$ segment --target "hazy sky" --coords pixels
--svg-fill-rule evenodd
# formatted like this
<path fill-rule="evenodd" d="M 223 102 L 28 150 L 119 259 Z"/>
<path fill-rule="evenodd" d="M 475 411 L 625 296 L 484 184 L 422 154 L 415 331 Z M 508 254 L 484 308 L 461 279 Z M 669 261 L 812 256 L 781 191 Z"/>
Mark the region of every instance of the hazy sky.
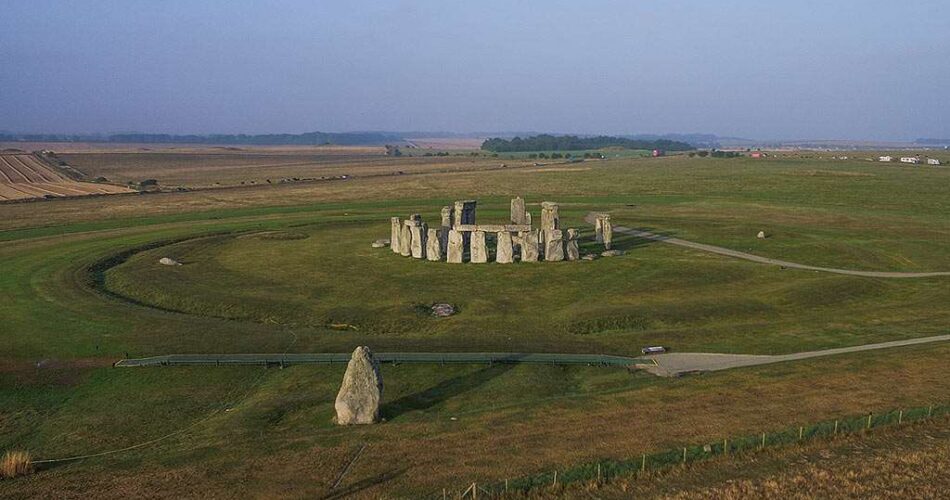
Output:
<path fill-rule="evenodd" d="M 250 133 L 359 130 L 538 131 L 589 133 L 707 132 L 761 139 L 912 139 L 918 137 L 950 137 L 950 5 L 949 1 L 806 0 L 450 1 L 317 1 L 0 0 L 0 130 L 27 132 L 79 132 Z"/>

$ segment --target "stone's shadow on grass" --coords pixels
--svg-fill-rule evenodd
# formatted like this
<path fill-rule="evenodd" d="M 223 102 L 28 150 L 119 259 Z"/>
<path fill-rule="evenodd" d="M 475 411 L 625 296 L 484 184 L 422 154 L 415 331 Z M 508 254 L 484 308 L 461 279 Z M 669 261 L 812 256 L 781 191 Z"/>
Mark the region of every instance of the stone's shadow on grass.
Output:
<path fill-rule="evenodd" d="M 381 413 L 384 418 L 391 420 L 405 413 L 429 409 L 451 398 L 477 388 L 513 369 L 517 363 L 517 355 L 496 362 L 489 366 L 472 373 L 468 373 L 447 379 L 425 390 L 404 396 L 384 405 L 381 409 Z"/>
<path fill-rule="evenodd" d="M 630 251 L 642 247 L 658 243 L 660 241 L 635 236 L 618 232 L 614 229 L 611 250 Z M 596 250 L 603 250 L 603 244 L 597 243 L 592 235 L 581 240 L 582 250 L 587 250 L 591 251 Z M 668 231 L 658 231 L 649 227 L 637 227 L 636 229 L 649 232 L 658 236 L 668 238 L 675 237 L 675 233 Z"/>
<path fill-rule="evenodd" d="M 341 488 L 332 490 L 328 493 L 319 499 L 326 500 L 342 498 L 347 498 L 361 491 L 384 483 L 404 474 L 409 469 L 403 468 L 389 471 L 358 481 L 348 486 Z"/>

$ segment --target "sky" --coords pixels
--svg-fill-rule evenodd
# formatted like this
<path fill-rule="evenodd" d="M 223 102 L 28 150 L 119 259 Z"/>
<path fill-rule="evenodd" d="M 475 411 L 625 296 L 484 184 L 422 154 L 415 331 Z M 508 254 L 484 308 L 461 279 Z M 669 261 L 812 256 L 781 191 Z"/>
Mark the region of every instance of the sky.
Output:
<path fill-rule="evenodd" d="M 810 0 L 436 1 L 48 0 L 0 0 L 0 130 L 33 133 L 297 133 L 311 131 L 531 131 L 586 134 L 705 133 L 765 140 L 785 139 L 910 140 L 920 137 L 950 138 L 950 6 L 947 1 Z"/>

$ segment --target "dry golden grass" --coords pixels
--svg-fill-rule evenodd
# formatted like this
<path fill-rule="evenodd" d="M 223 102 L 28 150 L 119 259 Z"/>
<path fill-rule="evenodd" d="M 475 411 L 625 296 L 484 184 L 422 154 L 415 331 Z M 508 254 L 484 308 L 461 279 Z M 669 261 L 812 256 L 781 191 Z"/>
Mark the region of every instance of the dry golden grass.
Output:
<path fill-rule="evenodd" d="M 16 450 L 6 451 L 0 463 L 0 478 L 5 478 L 7 479 L 27 475 L 33 472 L 32 457 L 28 452 Z"/>

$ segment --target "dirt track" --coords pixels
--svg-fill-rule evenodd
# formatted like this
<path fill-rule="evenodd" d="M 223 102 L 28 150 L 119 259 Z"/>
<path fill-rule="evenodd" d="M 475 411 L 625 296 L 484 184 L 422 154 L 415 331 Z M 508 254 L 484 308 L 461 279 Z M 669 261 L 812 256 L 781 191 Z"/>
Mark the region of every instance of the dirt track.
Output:
<path fill-rule="evenodd" d="M 613 231 L 619 233 L 708 252 L 765 264 L 777 265 L 782 267 L 864 277 L 889 278 L 918 278 L 942 276 L 950 276 L 950 272 L 897 272 L 863 271 L 821 267 L 802 264 L 759 256 L 722 247 L 714 246 L 656 234 L 644 231 L 614 225 Z M 591 213 L 585 219 L 588 223 L 594 224 L 595 214 Z"/>

